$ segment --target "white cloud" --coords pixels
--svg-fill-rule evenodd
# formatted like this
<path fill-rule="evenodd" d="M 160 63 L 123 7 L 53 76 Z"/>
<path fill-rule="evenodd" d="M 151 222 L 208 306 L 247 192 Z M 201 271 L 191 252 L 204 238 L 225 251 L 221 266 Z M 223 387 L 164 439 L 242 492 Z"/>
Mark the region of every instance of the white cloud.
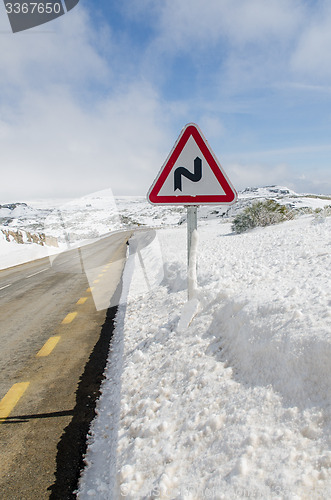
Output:
<path fill-rule="evenodd" d="M 306 20 L 305 26 L 297 42 L 296 48 L 291 58 L 291 69 L 297 75 L 301 75 L 307 82 L 317 82 L 324 81 L 331 82 L 331 68 L 330 64 L 331 42 L 331 7 L 329 3 L 325 2 L 317 2 L 317 8 L 311 11 L 311 15 Z"/>
<path fill-rule="evenodd" d="M 276 156 L 288 156 L 292 155 L 312 153 L 331 152 L 331 144 L 315 144 L 313 145 L 307 144 L 303 146 L 296 146 L 283 148 L 264 150 L 237 153 L 235 157 L 247 158 L 257 157 L 265 159 Z"/>
<path fill-rule="evenodd" d="M 303 14 L 300 2 L 293 0 L 270 0 L 266 2 L 262 0 L 212 0 L 176 0 L 163 3 L 161 24 L 163 38 L 168 40 L 168 46 L 173 45 L 177 48 L 189 49 L 196 46 L 196 41 L 211 43 L 219 40 L 226 39 L 230 45 L 242 45 L 247 43 L 264 42 L 269 39 L 276 38 L 281 42 L 284 38 L 292 38 L 300 23 Z"/>
<path fill-rule="evenodd" d="M 319 85 L 309 84 L 298 82 L 283 82 L 280 84 L 275 84 L 274 87 L 282 90 L 291 89 L 295 90 L 311 92 L 318 93 L 330 93 L 331 91 L 331 85 L 325 84 L 327 85 Z"/>
<path fill-rule="evenodd" d="M 267 163 L 248 163 L 231 162 L 222 164 L 235 188 L 240 191 L 246 187 L 251 187 L 271 185 L 282 185 L 301 193 L 331 194 L 331 179 L 324 169 L 316 168 L 303 174 L 298 174 L 288 163 L 282 163 L 274 165 Z"/>
<path fill-rule="evenodd" d="M 21 198 L 32 192 L 40 197 L 80 195 L 107 187 L 111 187 L 115 193 L 134 194 L 146 192 L 164 159 L 159 153 L 164 144 L 171 144 L 166 132 L 167 127 L 158 117 L 163 116 L 158 97 L 152 90 L 143 85 L 134 84 L 115 97 L 108 97 L 91 110 L 84 110 L 75 103 L 70 93 L 61 88 L 56 88 L 46 94 L 40 95 L 31 92 L 27 95 L 23 113 L 12 126 L 4 126 L 6 141 L 1 153 L 3 166 L 6 170 L 7 187 L 9 193 L 12 189 Z M 8 198 L 4 184 L 2 186 L 3 195 Z"/>
<path fill-rule="evenodd" d="M 92 81 L 105 81 L 110 78 L 111 73 L 109 68 L 97 49 L 98 44 L 105 38 L 104 30 L 99 34 L 92 29 L 86 11 L 82 8 L 77 8 L 69 13 L 41 27 L 14 34 L 5 32 L 9 25 L 5 12 L 0 12 L 0 30 L 5 30 L 0 33 L 0 88 L 6 86 L 12 86 L 22 91 L 32 86 L 39 88 L 56 83 L 75 85 L 82 81 L 85 85 Z M 108 38 L 109 45 L 111 49 L 111 42 Z"/>
<path fill-rule="evenodd" d="M 6 173 L 7 185 L 1 184 L 0 202 L 18 200 L 33 196 L 78 196 L 110 186 L 116 194 L 144 194 L 167 156 L 182 126 L 189 121 L 196 119 L 215 150 L 219 145 L 219 137 L 225 138 L 230 132 L 227 116 L 239 111 L 249 112 L 258 96 L 237 98 L 236 92 L 274 83 L 275 78 L 289 82 L 288 65 L 294 48 L 297 52 L 291 63 L 294 71 L 301 75 L 300 48 L 304 46 L 304 35 L 317 26 L 317 17 L 310 21 L 303 0 L 189 0 L 175 0 L 168 2 L 145 0 L 139 6 L 132 0 L 122 7 L 133 20 L 145 15 L 152 17 L 155 35 L 139 54 L 140 46 L 130 53 L 128 39 L 116 41 L 110 29 L 103 27 L 101 31 L 94 27 L 82 5 L 44 27 L 14 35 L 9 32 L 8 21 L 0 2 L 0 162 Z M 269 166 L 267 157 L 250 158 L 251 165 L 244 165 L 239 162 L 230 164 L 236 182 L 242 187 L 258 184 L 296 182 L 288 166 Z M 195 81 L 200 81 L 202 90 L 179 99 L 163 100 L 161 87 L 171 85 L 174 75 L 171 68 L 172 58 L 181 52 L 196 64 Z M 217 60 L 211 73 L 203 74 L 203 59 L 209 50 Z M 204 84 L 213 80 L 215 84 L 212 95 L 205 91 Z M 319 45 L 311 45 L 311 60 Z M 233 92 L 233 98 L 223 99 L 225 92 Z M 311 85 L 298 79 L 296 85 Z M 297 34 L 303 29 L 302 39 Z"/>
<path fill-rule="evenodd" d="M 313 84 L 320 81 L 330 83 L 331 77 L 331 67 L 329 63 L 331 48 L 331 5 L 325 0 L 316 1 L 312 4 L 302 0 L 173 0 L 169 2 L 149 2 L 153 7 L 155 30 L 158 35 L 151 43 L 148 54 L 150 65 L 153 60 L 154 67 L 159 71 L 158 62 L 179 54 L 195 62 L 195 71 L 203 76 L 204 66 L 203 58 L 211 57 L 214 61 L 214 68 L 218 75 L 210 77 L 219 80 L 219 88 L 232 93 L 245 89 L 269 86 L 293 80 L 300 84 Z M 135 11 L 135 15 L 139 17 L 143 13 Z M 156 14 L 156 4 L 159 8 Z"/>
<path fill-rule="evenodd" d="M 289 70 L 291 54 L 308 15 L 304 0 L 207 0 L 173 0 L 169 2 L 149 2 L 153 4 L 154 22 L 156 36 L 151 42 L 145 56 L 145 66 L 151 77 L 159 81 L 162 74 L 163 79 L 172 77 L 172 59 L 181 56 L 191 62 L 196 80 L 202 82 L 208 81 L 218 97 L 223 94 L 232 95 L 248 90 L 272 85 L 287 78 Z M 138 20 L 143 14 L 132 7 Z M 129 5 L 133 5 L 136 1 L 130 0 Z M 157 4 L 159 11 L 155 12 Z"/>
<path fill-rule="evenodd" d="M 216 138 L 218 139 L 222 136 L 223 136 L 225 132 L 225 128 L 219 117 L 216 116 L 211 114 L 206 114 L 202 115 L 199 123 L 200 123 L 202 129 L 204 134 L 210 139 Z"/>
<path fill-rule="evenodd" d="M 275 184 L 282 185 L 289 181 L 288 168 L 285 164 L 279 164 L 275 166 L 271 166 L 267 164 L 261 164 L 253 163 L 249 164 L 237 163 L 230 163 L 223 166 L 236 189 L 240 190 L 246 187 L 263 186 Z"/>
<path fill-rule="evenodd" d="M 42 30 L 16 34 L 0 34 L 0 65 L 2 69 L 0 76 L 0 157 L 1 167 L 6 173 L 6 183 L 1 183 L 0 201 L 19 201 L 25 198 L 54 196 L 71 197 L 110 187 L 117 193 L 142 194 L 146 193 L 164 158 L 159 153 L 172 139 L 167 136 L 169 112 L 151 85 L 139 78 L 125 82 L 115 72 L 117 61 L 113 58 L 114 67 L 99 53 L 100 36 L 111 40 L 111 35 L 97 33 L 93 28 L 85 10 L 79 8 L 49 24 L 51 33 L 42 33 Z M 102 86 L 101 92 L 94 91 L 92 87 Z M 109 50 L 111 55 L 112 47 L 110 43 Z M 3 17 L 0 28 L 4 26 Z"/>

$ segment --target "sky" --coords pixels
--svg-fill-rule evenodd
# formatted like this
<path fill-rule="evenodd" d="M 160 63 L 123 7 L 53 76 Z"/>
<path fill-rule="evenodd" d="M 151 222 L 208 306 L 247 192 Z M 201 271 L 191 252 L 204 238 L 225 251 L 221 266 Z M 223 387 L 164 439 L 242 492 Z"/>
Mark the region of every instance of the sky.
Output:
<path fill-rule="evenodd" d="M 0 5 L 0 164 L 1 171 L 0 204 L 42 198 L 59 198 L 78 197 L 110 187 L 115 195 L 145 195 L 171 150 L 183 126 L 191 121 L 198 124 L 235 188 L 239 190 L 249 187 L 279 184 L 301 192 L 331 194 L 331 3 L 326 0 L 104 0 L 80 0 L 79 4 L 65 15 L 39 27 L 13 34 L 2 1 Z"/>

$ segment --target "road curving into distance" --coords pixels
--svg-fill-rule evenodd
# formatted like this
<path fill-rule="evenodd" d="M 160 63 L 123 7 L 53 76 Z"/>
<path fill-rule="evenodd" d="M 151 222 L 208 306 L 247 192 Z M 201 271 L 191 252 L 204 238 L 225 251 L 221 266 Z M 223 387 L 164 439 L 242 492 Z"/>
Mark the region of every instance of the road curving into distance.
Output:
<path fill-rule="evenodd" d="M 126 243 L 132 234 L 132 230 L 112 234 L 96 242 L 74 250 L 69 250 L 49 259 L 45 258 L 0 271 L 0 311 L 1 319 L 0 344 L 0 498 L 20 499 L 75 498 L 71 492 L 77 481 L 77 475 L 82 464 L 82 457 L 86 444 L 86 434 L 94 414 L 95 402 L 99 394 L 99 387 L 107 357 L 120 290 L 121 277 L 126 257 Z"/>

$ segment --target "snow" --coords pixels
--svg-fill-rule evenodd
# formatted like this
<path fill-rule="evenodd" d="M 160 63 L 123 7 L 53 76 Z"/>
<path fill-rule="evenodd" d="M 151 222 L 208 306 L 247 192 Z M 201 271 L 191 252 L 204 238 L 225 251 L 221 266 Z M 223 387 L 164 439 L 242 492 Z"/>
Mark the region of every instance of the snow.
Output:
<path fill-rule="evenodd" d="M 177 224 L 185 213 L 185 209 L 181 207 L 165 207 L 160 211 L 150 205 L 144 197 L 115 197 L 109 188 L 74 200 L 40 200 L 30 201 L 29 204 L 19 203 L 0 205 L 0 270 L 9 267 L 57 253 L 92 241 L 118 230 L 145 225 L 150 227 Z M 58 248 L 27 242 L 27 233 L 38 235 L 42 233 L 57 239 Z M 6 241 L 4 231 L 21 232 L 24 245 L 16 243 L 12 236 L 10 242 Z"/>
<path fill-rule="evenodd" d="M 330 263 L 331 217 L 317 218 L 310 215 L 281 224 L 236 235 L 231 232 L 231 224 L 213 220 L 199 220 L 198 287 L 194 301 L 187 302 L 186 257 L 186 227 L 167 228 L 152 233 L 137 233 L 132 240 L 125 270 L 123 291 L 114 337 L 98 407 L 98 414 L 92 425 L 85 468 L 81 477 L 78 498 L 117 499 L 235 499 L 239 498 L 328 499 L 331 491 L 331 455 L 330 446 L 331 416 Z"/>
<path fill-rule="evenodd" d="M 53 249 L 53 252 L 48 246 L 47 248 L 43 246 L 36 244 L 32 243 L 28 245 L 22 244 L 18 244 L 14 242 L 8 243 L 0 233 L 0 270 L 27 262 L 42 258 L 47 257 L 60 251 L 57 249 Z"/>
<path fill-rule="evenodd" d="M 239 194 L 239 202 L 229 210 L 217 206 L 199 208 L 198 234 L 193 237 L 192 257 L 198 261 L 197 279 L 190 273 L 193 299 L 187 301 L 186 210 L 181 207 L 150 206 L 143 197 L 113 197 L 109 190 L 69 202 L 35 200 L 27 205 L 0 206 L 0 229 L 22 231 L 25 244 L 7 241 L 0 231 L 0 269 L 86 243 L 121 228 L 139 228 L 130 242 L 115 330 L 96 416 L 90 430 L 85 468 L 81 475 L 78 499 L 183 499 L 187 500 L 252 498 L 275 499 L 329 499 L 331 489 L 331 412 L 330 267 L 331 219 L 328 212 L 308 213 L 330 205 L 330 199 L 297 194 L 280 185 L 262 188 L 250 188 Z M 256 199 L 273 199 L 294 208 L 305 208 L 307 213 L 288 222 L 239 234 L 231 233 L 231 217 Z M 59 249 L 27 242 L 24 231 L 46 234 L 58 238 Z M 140 230 L 145 226 L 155 229 Z"/>
<path fill-rule="evenodd" d="M 275 186 L 270 186 L 255 188 L 247 188 L 239 193 L 239 202 L 230 209 L 230 213 L 235 214 L 242 210 L 242 208 L 258 200 L 272 199 L 276 201 L 281 205 L 285 205 L 295 210 L 306 210 L 304 209 L 312 210 L 321 209 L 331 204 L 331 196 L 327 196 L 308 194 L 299 194 L 288 188 L 283 186 Z"/>
<path fill-rule="evenodd" d="M 37 234 L 43 233 L 57 239 L 61 251 L 87 242 L 98 238 L 117 230 L 144 226 L 157 228 L 177 225 L 186 221 L 186 208 L 178 206 L 153 206 L 148 203 L 145 197 L 115 197 L 109 188 L 74 200 L 33 200 L 26 203 L 17 203 L 0 205 L 0 269 L 27 262 L 34 259 L 48 256 L 58 252 L 54 247 L 46 247 L 33 243 L 28 243 L 26 233 Z M 257 188 L 248 188 L 239 194 L 239 202 L 230 207 L 210 206 L 200 207 L 199 212 L 200 219 L 228 219 L 235 215 L 257 199 L 274 199 L 281 204 L 285 204 L 295 209 L 317 210 L 331 204 L 331 197 L 316 197 L 316 195 L 301 195 L 283 186 L 269 186 Z M 24 245 L 6 241 L 3 231 L 20 231 L 23 235 Z"/>
<path fill-rule="evenodd" d="M 297 197 L 298 195 L 296 192 L 284 186 L 272 185 L 272 186 L 257 187 L 245 188 L 240 194 L 241 198 L 249 197 L 247 198 L 255 197 L 253 198 L 261 197 L 266 198 L 272 196 L 277 196 L 281 197 L 284 196 L 288 196 Z"/>

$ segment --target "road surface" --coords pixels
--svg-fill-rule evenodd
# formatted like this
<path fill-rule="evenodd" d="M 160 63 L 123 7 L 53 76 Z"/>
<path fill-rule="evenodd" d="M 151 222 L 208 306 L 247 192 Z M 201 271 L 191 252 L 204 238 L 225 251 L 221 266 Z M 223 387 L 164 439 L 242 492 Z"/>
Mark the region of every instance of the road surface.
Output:
<path fill-rule="evenodd" d="M 95 243 L 59 254 L 56 258 L 43 259 L 0 271 L 0 314 L 1 320 L 0 343 L 0 498 L 15 500 L 57 498 L 74 498 L 70 492 L 77 479 L 77 468 L 81 467 L 86 435 L 90 421 L 94 414 L 95 402 L 107 357 L 109 343 L 111 338 L 120 282 L 126 254 L 126 242 L 133 232 L 116 233 Z"/>

